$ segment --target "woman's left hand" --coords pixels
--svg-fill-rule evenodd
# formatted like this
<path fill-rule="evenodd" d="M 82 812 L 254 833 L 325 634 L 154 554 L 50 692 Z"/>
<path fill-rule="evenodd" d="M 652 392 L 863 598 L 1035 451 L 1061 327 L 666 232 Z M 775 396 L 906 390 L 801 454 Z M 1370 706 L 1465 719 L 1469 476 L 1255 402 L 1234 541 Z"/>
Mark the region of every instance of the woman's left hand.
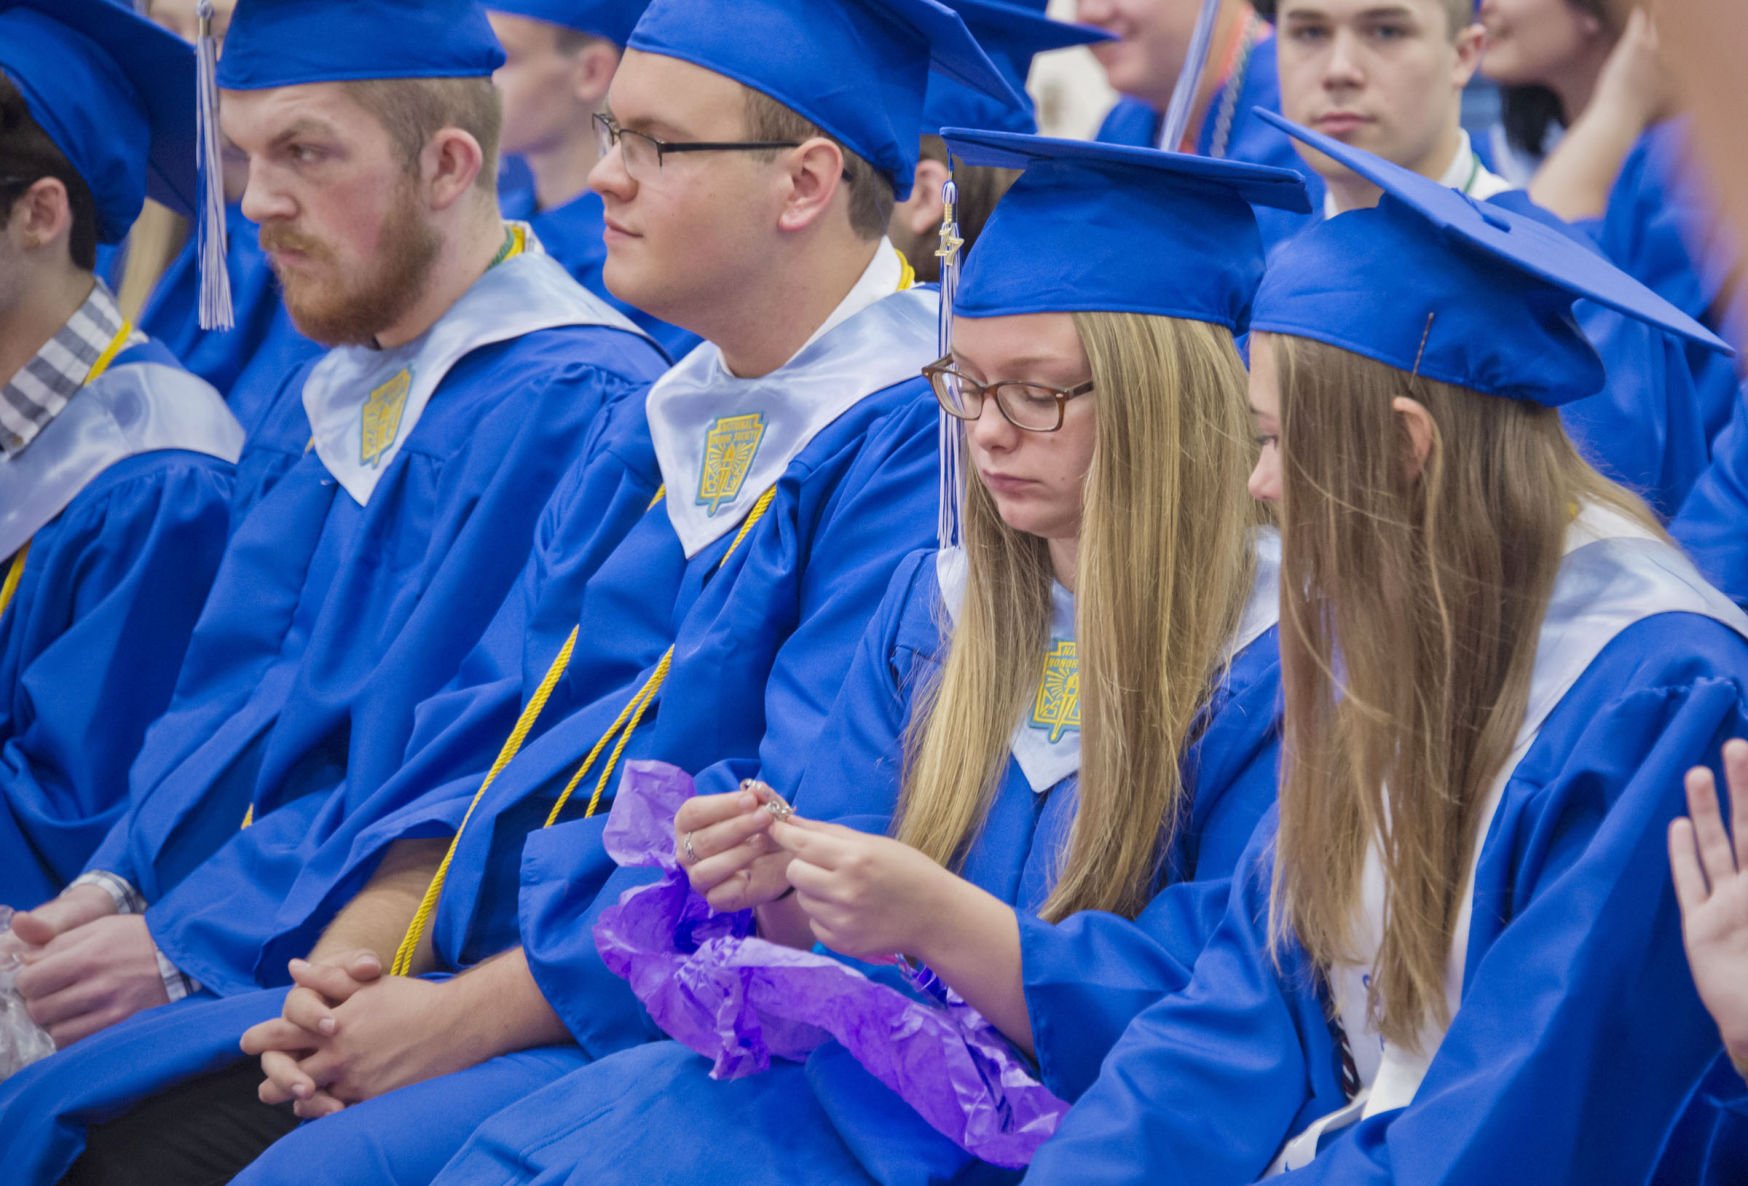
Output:
<path fill-rule="evenodd" d="M 772 823 L 768 835 L 792 857 L 786 874 L 819 942 L 847 956 L 877 961 L 901 953 L 927 960 L 932 934 L 947 913 L 955 888 L 966 884 L 915 849 L 899 841 L 832 824 L 795 817 Z"/>

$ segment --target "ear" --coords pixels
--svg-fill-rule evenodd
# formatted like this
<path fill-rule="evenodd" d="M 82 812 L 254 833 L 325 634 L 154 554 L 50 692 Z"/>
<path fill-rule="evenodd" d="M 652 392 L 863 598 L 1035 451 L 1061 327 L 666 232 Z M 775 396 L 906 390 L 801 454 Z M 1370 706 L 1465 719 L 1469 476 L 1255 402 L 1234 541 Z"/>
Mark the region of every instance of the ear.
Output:
<path fill-rule="evenodd" d="M 1391 403 L 1407 439 L 1408 454 L 1404 461 L 1409 479 L 1417 479 L 1424 469 L 1431 452 L 1436 433 L 1436 427 L 1428 410 L 1418 401 L 1406 396 L 1397 396 Z"/>
<path fill-rule="evenodd" d="M 941 188 L 951 174 L 944 163 L 926 158 L 918 161 L 911 196 L 895 207 L 895 215 L 909 235 L 918 238 L 925 238 L 938 229 L 945 211 Z"/>
<path fill-rule="evenodd" d="M 836 195 L 849 184 L 843 178 L 844 160 L 842 149 L 825 137 L 814 137 L 788 153 L 788 191 L 784 196 L 778 222 L 778 229 L 788 232 L 802 231 L 817 224 L 830 208 Z"/>
<path fill-rule="evenodd" d="M 431 208 L 435 210 L 446 210 L 471 191 L 483 166 L 483 151 L 479 143 L 470 133 L 454 127 L 445 127 L 437 132 L 426 146 L 421 156 L 421 175 Z"/>
<path fill-rule="evenodd" d="M 1456 60 L 1453 80 L 1459 91 L 1467 86 L 1479 68 L 1486 46 L 1486 36 L 1485 27 L 1477 21 L 1458 32 L 1455 42 Z"/>
<path fill-rule="evenodd" d="M 15 202 L 7 229 L 17 246 L 27 250 L 37 250 L 58 240 L 65 242 L 71 240 L 72 216 L 68 192 L 63 182 L 56 178 L 44 177 L 33 183 Z"/>
<path fill-rule="evenodd" d="M 619 63 L 621 51 L 610 42 L 603 39 L 592 41 L 574 55 L 572 81 L 574 97 L 591 111 L 600 109 L 605 102 L 608 90 Z"/>

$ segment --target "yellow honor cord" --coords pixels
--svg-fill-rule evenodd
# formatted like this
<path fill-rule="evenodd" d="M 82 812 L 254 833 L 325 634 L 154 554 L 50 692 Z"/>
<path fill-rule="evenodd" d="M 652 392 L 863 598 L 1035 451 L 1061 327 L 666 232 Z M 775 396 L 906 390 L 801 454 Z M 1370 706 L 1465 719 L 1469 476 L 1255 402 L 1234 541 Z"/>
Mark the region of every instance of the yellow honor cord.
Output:
<path fill-rule="evenodd" d="M 124 321 L 120 329 L 93 364 L 84 381 L 86 386 L 98 380 L 109 368 L 120 353 L 133 333 L 133 323 Z"/>
<path fill-rule="evenodd" d="M 30 541 L 26 541 L 12 558 L 3 581 L 0 585 L 0 619 L 2 619 L 14 598 L 20 585 L 30 547 Z"/>
<path fill-rule="evenodd" d="M 27 540 L 12 557 L 3 581 L 0 585 L 0 618 L 4 617 L 20 586 L 31 542 Z M 124 321 L 121 327 L 92 365 L 82 385 L 88 385 L 100 378 L 109 368 L 122 351 L 133 333 L 133 323 Z"/>
<path fill-rule="evenodd" d="M 474 810 L 502 770 L 514 759 L 554 688 L 567 669 L 581 626 L 573 629 L 511 733 L 468 808 L 418 907 L 391 965 L 390 975 L 408 976 L 415 952 L 429 925 L 459 843 Z M 574 790 L 617 734 L 618 741 L 596 785 L 585 816 L 592 816 L 630 737 L 661 688 L 671 664 L 673 649 L 671 645 L 652 673 L 590 751 L 561 794 L 543 826 L 552 826 Z M 755 525 L 763 517 L 775 495 L 774 485 L 761 494 L 717 567 L 725 565 Z M 654 508 L 665 495 L 665 486 L 659 489 L 646 510 Z"/>

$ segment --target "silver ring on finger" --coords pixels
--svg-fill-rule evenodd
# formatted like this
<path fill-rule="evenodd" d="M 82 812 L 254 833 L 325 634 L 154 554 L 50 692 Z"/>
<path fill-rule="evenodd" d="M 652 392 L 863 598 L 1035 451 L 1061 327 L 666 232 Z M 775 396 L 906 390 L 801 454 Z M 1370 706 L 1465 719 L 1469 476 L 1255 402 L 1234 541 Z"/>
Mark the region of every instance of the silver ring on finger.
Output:
<path fill-rule="evenodd" d="M 682 845 L 685 854 L 689 863 L 696 863 L 699 859 L 693 844 L 693 832 L 688 831 L 683 838 Z"/>

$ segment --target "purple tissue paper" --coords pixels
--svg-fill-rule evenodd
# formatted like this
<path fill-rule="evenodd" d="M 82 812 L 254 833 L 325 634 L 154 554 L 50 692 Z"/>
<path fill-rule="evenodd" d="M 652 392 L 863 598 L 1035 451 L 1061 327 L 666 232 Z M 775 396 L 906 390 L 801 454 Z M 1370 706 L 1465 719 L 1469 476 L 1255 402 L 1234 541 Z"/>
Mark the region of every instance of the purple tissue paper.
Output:
<path fill-rule="evenodd" d="M 1039 1083 L 995 1027 L 943 985 L 938 1000 L 920 1000 L 881 984 L 827 955 L 780 946 L 756 937 L 752 911 L 715 914 L 674 860 L 674 816 L 693 791 L 690 776 L 662 762 L 628 762 L 603 837 L 609 855 L 622 866 L 660 867 L 662 879 L 628 891 L 599 917 L 594 934 L 605 964 L 629 983 L 652 1017 L 669 1035 L 713 1062 L 712 1076 L 729 1080 L 765 1070 L 773 1057 L 800 1062 L 816 1047 L 833 1039 L 939 1132 L 975 1156 L 1001 1167 L 1023 1167 L 1055 1129 L 1068 1106 Z"/>

